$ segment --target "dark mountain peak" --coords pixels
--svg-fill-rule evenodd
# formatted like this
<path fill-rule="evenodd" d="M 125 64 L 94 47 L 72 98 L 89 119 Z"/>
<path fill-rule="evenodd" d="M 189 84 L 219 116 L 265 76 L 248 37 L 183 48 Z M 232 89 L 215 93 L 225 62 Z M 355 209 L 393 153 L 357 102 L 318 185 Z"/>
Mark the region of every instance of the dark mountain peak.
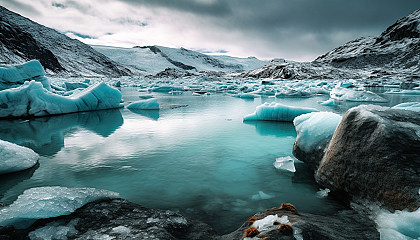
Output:
<path fill-rule="evenodd" d="M 404 39 L 416 38 L 420 38 L 420 8 L 409 15 L 402 18 L 392 25 L 387 28 L 378 38 L 377 41 L 382 43 L 386 41 L 398 41 Z"/>

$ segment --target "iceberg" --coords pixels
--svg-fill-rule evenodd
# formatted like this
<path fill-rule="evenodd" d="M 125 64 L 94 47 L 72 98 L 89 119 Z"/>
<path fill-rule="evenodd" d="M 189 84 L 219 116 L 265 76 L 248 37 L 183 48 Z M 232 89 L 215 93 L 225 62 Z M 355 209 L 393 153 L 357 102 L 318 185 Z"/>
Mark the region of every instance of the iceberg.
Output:
<path fill-rule="evenodd" d="M 293 121 L 294 118 L 300 115 L 312 112 L 318 112 L 319 110 L 311 108 L 306 108 L 289 106 L 278 103 L 272 102 L 274 103 L 265 103 L 257 107 L 255 112 L 251 114 L 244 117 L 244 121 L 256 120 L 279 121 Z"/>
<path fill-rule="evenodd" d="M 149 110 L 159 110 L 159 103 L 158 103 L 156 98 L 149 98 L 151 99 L 144 100 L 140 100 L 132 103 L 127 106 L 127 109 L 132 109 Z"/>
<path fill-rule="evenodd" d="M 4 174 L 24 170 L 32 167 L 38 163 L 39 155 L 32 150 L 32 149 L 20 146 L 13 143 L 8 142 L 0 140 L 0 174 Z"/>
<path fill-rule="evenodd" d="M 276 160 L 273 164 L 276 169 L 278 169 L 291 172 L 296 172 L 296 170 L 294 164 L 294 158 L 287 156 L 288 157 L 284 157 L 276 158 Z"/>
<path fill-rule="evenodd" d="M 296 143 L 300 148 L 306 152 L 309 152 L 313 150 L 318 150 L 321 148 L 325 147 L 325 142 L 330 140 L 336 128 L 341 121 L 342 116 L 331 112 L 313 112 L 297 116 L 293 121 L 297 134 Z"/>
<path fill-rule="evenodd" d="M 401 109 L 413 111 L 420 112 L 420 102 L 405 102 L 407 103 L 402 103 L 397 105 L 391 108 L 397 109 Z"/>
<path fill-rule="evenodd" d="M 71 188 L 54 186 L 56 187 L 37 187 L 26 190 L 11 204 L 0 210 L 0 226 L 8 226 L 12 225 L 16 228 L 26 228 L 33 224 L 37 219 L 48 218 L 71 214 L 73 212 L 77 209 L 90 202 L 102 199 L 111 198 L 118 198 L 120 194 L 111 191 L 89 188 Z"/>
<path fill-rule="evenodd" d="M 337 86 L 331 90 L 330 95 L 331 99 L 333 99 L 341 101 L 362 102 L 389 102 L 386 99 L 370 91 L 360 90 L 361 89 L 345 88 Z"/>
<path fill-rule="evenodd" d="M 49 80 L 45 77 L 45 73 L 44 69 L 39 61 L 35 60 L 32 60 L 28 62 L 20 65 L 0 65 L 0 90 L 2 90 L 14 87 L 21 85 L 26 81 L 34 80 L 41 83 L 47 90 L 51 90 Z"/>
<path fill-rule="evenodd" d="M 84 90 L 67 97 L 52 93 L 45 89 L 41 83 L 34 81 L 29 81 L 18 87 L 0 91 L 0 118 L 36 117 L 42 116 L 63 114 L 76 112 L 107 109 L 116 108 L 120 107 L 121 93 L 117 90 L 103 83 L 97 83 L 90 86 Z"/>

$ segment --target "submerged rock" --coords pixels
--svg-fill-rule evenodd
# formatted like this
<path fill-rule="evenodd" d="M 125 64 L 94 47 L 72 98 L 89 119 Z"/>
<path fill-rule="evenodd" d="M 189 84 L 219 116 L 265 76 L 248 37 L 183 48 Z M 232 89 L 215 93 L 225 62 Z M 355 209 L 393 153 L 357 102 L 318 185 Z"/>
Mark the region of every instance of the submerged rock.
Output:
<path fill-rule="evenodd" d="M 167 210 L 159 210 L 149 209 L 122 199 L 109 199 L 105 200 L 101 200 L 87 204 L 70 215 L 62 216 L 54 218 L 39 220 L 29 228 L 24 230 L 17 230 L 10 227 L 0 228 L 0 239 L 25 239 L 28 235 L 32 239 L 47 239 L 52 237 L 66 239 L 169 239 L 207 239 L 205 240 L 217 239 L 214 231 L 207 225 L 203 223 L 190 220 L 177 213 Z"/>
<path fill-rule="evenodd" d="M 419 208 L 420 204 L 419 188 L 420 184 L 420 115 L 415 112 L 370 105 L 351 108 L 345 115 L 336 130 L 332 138 L 325 154 L 315 175 L 316 181 L 322 185 L 334 191 L 344 192 L 348 194 L 352 200 L 365 199 L 379 203 L 391 210 L 399 210 L 407 208 L 413 210 Z"/>

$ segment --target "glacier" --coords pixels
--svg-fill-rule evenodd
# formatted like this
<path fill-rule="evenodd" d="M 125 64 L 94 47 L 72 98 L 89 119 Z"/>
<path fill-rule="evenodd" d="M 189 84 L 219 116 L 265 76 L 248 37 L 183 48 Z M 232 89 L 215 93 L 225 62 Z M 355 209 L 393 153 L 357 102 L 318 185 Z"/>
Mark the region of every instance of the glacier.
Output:
<path fill-rule="evenodd" d="M 66 97 L 53 93 L 44 88 L 41 83 L 34 81 L 26 82 L 21 86 L 0 91 L 0 118 L 36 117 L 42 116 L 62 114 L 86 111 L 106 109 L 119 108 L 121 99 L 121 93 L 117 90 L 103 83 L 98 82 L 79 92 Z"/>
<path fill-rule="evenodd" d="M 149 98 L 151 99 L 141 100 L 129 104 L 126 108 L 128 109 L 132 109 L 149 110 L 159 110 L 159 104 L 156 98 Z"/>
<path fill-rule="evenodd" d="M 293 121 L 294 118 L 302 114 L 313 112 L 318 112 L 319 110 L 312 108 L 295 107 L 273 102 L 268 104 L 267 102 L 257 107 L 255 112 L 244 117 L 243 120 L 246 121 L 258 120 L 277 121 Z"/>
<path fill-rule="evenodd" d="M 317 150 L 325 145 L 325 141 L 329 141 L 331 138 L 336 128 L 341 121 L 342 118 L 343 117 L 335 113 L 329 112 L 314 112 L 297 116 L 293 121 L 297 133 L 296 142 L 299 147 L 306 152 L 309 152 L 313 150 Z"/>
<path fill-rule="evenodd" d="M 4 174 L 24 170 L 32 167 L 36 165 L 39 159 L 39 155 L 29 148 L 23 147 L 6 141 L 0 140 L 0 174 Z"/>
<path fill-rule="evenodd" d="M 37 187 L 26 190 L 11 204 L 5 207 L 0 210 L 0 226 L 8 226 L 12 225 L 16 228 L 21 229 L 26 228 L 33 224 L 37 219 L 48 218 L 70 214 L 77 209 L 90 202 L 102 199 L 111 198 L 118 198 L 120 194 L 110 191 L 92 188 L 71 188 L 55 186 L 50 187 Z"/>

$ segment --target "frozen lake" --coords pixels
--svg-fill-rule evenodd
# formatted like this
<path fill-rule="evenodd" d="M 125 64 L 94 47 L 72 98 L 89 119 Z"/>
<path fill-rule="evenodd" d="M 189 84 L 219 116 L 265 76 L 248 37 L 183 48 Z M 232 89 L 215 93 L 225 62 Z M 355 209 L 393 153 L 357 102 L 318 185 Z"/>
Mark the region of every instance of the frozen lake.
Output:
<path fill-rule="evenodd" d="M 283 202 L 291 202 L 299 211 L 321 214 L 329 214 L 343 207 L 331 198 L 321 198 L 316 194 L 319 190 L 313 179 L 311 171 L 301 162 L 296 163 L 296 173 L 284 173 L 274 168 L 273 163 L 277 157 L 292 156 L 292 148 L 296 135 L 293 123 L 269 122 L 243 122 L 242 117 L 255 111 L 255 107 L 265 102 L 277 101 L 287 105 L 311 107 L 327 111 L 344 112 L 349 106 L 334 109 L 319 105 L 318 101 L 326 100 L 329 96 L 320 96 L 309 98 L 266 98 L 251 100 L 242 99 L 220 94 L 205 96 L 192 96 L 190 91 L 180 95 L 152 94 L 157 97 L 162 109 L 158 111 L 133 111 L 122 109 L 80 113 L 29 120 L 0 121 L 0 139 L 30 147 L 41 155 L 39 165 L 34 169 L 9 175 L 0 176 L 0 195 L 2 203 L 10 203 L 26 189 L 42 186 L 89 187 L 111 190 L 120 193 L 122 197 L 146 207 L 176 210 L 189 217 L 206 222 L 221 233 L 231 232 L 237 228 L 250 216 L 265 209 L 279 206 Z M 137 101 L 142 93 L 133 88 L 122 88 L 123 97 L 126 102 Z M 390 95 L 392 105 L 409 100 Z"/>

